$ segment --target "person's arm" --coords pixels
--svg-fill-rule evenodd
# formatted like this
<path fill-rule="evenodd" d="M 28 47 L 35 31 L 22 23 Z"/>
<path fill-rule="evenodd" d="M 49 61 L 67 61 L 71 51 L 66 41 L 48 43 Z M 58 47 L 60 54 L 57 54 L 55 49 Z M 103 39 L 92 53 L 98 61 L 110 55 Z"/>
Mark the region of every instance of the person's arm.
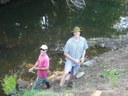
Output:
<path fill-rule="evenodd" d="M 85 38 L 84 45 L 84 51 L 81 57 L 80 62 L 83 63 L 84 62 L 86 58 L 85 58 L 87 47 L 88 49 L 88 45 L 86 40 Z"/>
<path fill-rule="evenodd" d="M 37 67 L 38 65 L 38 61 L 37 61 L 33 67 Z"/>
<path fill-rule="evenodd" d="M 64 52 L 64 56 L 65 56 L 71 60 L 78 64 L 80 64 L 80 60 L 74 58 L 68 54 L 69 53 Z"/>
<path fill-rule="evenodd" d="M 34 68 L 38 66 L 38 61 L 36 61 L 35 65 L 27 71 L 32 72 L 33 72 Z"/>
<path fill-rule="evenodd" d="M 37 67 L 34 67 L 34 70 L 49 70 L 49 66 L 46 66 L 41 68 Z"/>
<path fill-rule="evenodd" d="M 85 60 L 86 49 L 85 49 L 82 55 L 80 62 L 83 63 Z"/>

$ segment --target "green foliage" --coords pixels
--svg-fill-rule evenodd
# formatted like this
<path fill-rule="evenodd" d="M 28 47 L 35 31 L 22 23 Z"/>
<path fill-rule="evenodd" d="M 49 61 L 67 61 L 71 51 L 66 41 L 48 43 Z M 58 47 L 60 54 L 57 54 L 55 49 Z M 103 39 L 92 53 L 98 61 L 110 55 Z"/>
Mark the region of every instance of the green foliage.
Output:
<path fill-rule="evenodd" d="M 25 89 L 24 94 L 23 96 L 55 96 L 55 93 L 49 90 L 43 90 L 45 91 L 41 90 L 26 90 Z"/>
<path fill-rule="evenodd" d="M 98 36 L 108 35 L 108 36 L 113 33 L 110 32 L 114 32 L 112 28 L 113 24 L 115 24 L 116 21 L 120 19 L 118 18 L 125 13 L 123 13 L 124 11 L 123 12 L 124 5 L 124 0 L 86 0 L 86 8 L 81 12 L 75 14 L 73 18 L 74 19 L 75 19 L 74 25 L 75 24 L 77 24 L 82 26 L 84 27 L 82 28 L 87 27 L 85 28 L 86 32 L 90 32 L 85 34 L 87 35 L 87 34 L 92 36 L 94 34 Z"/>
<path fill-rule="evenodd" d="M 3 80 L 2 86 L 4 91 L 7 95 L 11 94 L 11 96 L 55 96 L 55 93 L 49 90 L 47 91 L 46 89 L 45 91 L 41 90 L 33 90 L 23 89 L 22 91 L 20 88 L 18 92 L 16 89 L 16 82 L 17 84 L 16 79 L 14 76 L 7 76 L 7 74 Z"/>
<path fill-rule="evenodd" d="M 13 76 L 7 76 L 7 74 L 3 80 L 2 86 L 5 93 L 8 94 L 14 92 L 16 89 L 15 90 L 16 86 L 16 78 Z"/>
<path fill-rule="evenodd" d="M 30 90 L 25 90 L 24 95 L 22 96 L 33 96 L 34 93 L 37 93 L 37 91 L 33 90 L 28 91 Z"/>
<path fill-rule="evenodd" d="M 88 57 L 94 57 L 96 55 L 101 54 L 110 50 L 109 48 L 101 47 L 98 45 L 94 45 L 96 46 L 92 46 L 87 49 L 87 53 L 86 53 Z"/>

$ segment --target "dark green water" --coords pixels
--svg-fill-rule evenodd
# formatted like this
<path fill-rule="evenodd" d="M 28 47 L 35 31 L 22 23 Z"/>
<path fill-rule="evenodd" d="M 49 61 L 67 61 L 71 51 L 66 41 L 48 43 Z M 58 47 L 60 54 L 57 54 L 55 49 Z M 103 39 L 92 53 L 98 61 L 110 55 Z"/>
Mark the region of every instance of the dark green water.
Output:
<path fill-rule="evenodd" d="M 63 1 L 59 1 L 57 6 L 53 6 L 53 4 L 49 1 L 51 0 L 41 0 L 35 1 L 36 0 L 31 0 L 27 1 L 21 2 L 19 1 L 15 1 L 5 5 L 5 6 L 0 7 L 0 65 L 4 65 L 0 67 L 0 74 L 6 73 L 10 69 L 14 68 L 14 70 L 16 66 L 21 65 L 24 63 L 30 63 L 34 64 L 38 56 L 39 52 L 39 47 L 43 44 L 47 44 L 49 48 L 48 53 L 51 58 L 53 64 L 52 65 L 52 69 L 56 69 L 58 63 L 60 58 L 64 59 L 62 50 L 65 43 L 72 34 L 70 33 L 73 29 L 74 26 L 78 25 L 83 30 L 81 34 L 83 36 L 87 39 L 91 37 L 106 37 L 111 35 L 109 34 L 113 34 L 114 30 L 109 29 L 105 26 L 108 22 L 109 27 L 112 24 L 109 24 L 107 18 L 106 22 L 101 19 L 103 18 L 100 14 L 102 13 L 107 14 L 107 16 L 109 12 L 111 14 L 119 14 L 114 17 L 117 18 L 121 15 L 121 13 L 114 11 L 115 13 L 110 9 L 118 10 L 121 9 L 119 2 L 112 2 L 113 6 L 108 3 L 102 2 L 99 3 L 98 2 L 98 1 L 92 3 L 98 3 L 98 4 L 94 6 L 94 8 L 90 5 L 91 1 L 88 1 L 88 6 L 83 10 L 76 10 L 76 12 L 72 12 L 66 5 Z M 104 4 L 104 9 L 105 11 L 107 7 L 107 9 L 106 13 L 103 12 L 102 5 Z M 94 15 L 93 12 L 94 10 L 99 12 Z M 105 22 L 102 26 L 99 25 L 104 22 Z M 104 18 L 106 18 L 106 16 L 104 14 Z M 113 16 L 114 15 L 111 15 L 112 17 L 109 18 L 113 18 Z M 114 3 L 118 5 L 115 6 Z M 96 16 L 101 16 L 101 18 L 100 17 Z M 95 20 L 93 19 L 96 18 Z"/>
<path fill-rule="evenodd" d="M 58 59 L 58 58 L 62 58 L 63 60 L 63 53 L 61 50 L 68 39 L 68 38 L 72 36 L 71 31 L 72 31 L 74 26 L 78 25 L 83 30 L 81 34 L 83 36 L 87 39 L 91 37 L 105 37 L 109 36 L 115 32 L 115 31 L 110 28 L 108 28 L 108 25 L 111 26 L 109 19 L 115 18 L 118 19 L 121 14 L 122 13 L 118 10 L 121 10 L 121 6 L 120 2 L 112 2 L 111 6 L 108 1 L 98 3 L 98 1 L 94 2 L 90 1 L 87 0 L 88 7 L 87 5 L 84 10 L 76 10 L 76 12 L 72 12 L 66 5 L 63 1 L 59 0 L 57 6 L 53 6 L 53 5 L 50 0 L 37 0 L 39 1 L 31 0 L 22 2 L 20 1 L 13 1 L 15 2 L 11 2 L 5 5 L 0 7 L 0 65 L 4 65 L 0 67 L 0 74 L 6 73 L 9 69 L 15 68 L 15 67 L 24 63 L 30 63 L 34 64 L 38 56 L 39 52 L 39 47 L 43 44 L 47 44 L 49 48 L 49 49 L 48 53 L 51 58 L 53 64 L 51 65 L 56 68 L 52 68 L 52 69 L 56 69 L 57 68 L 53 65 L 57 65 Z M 105 16 L 109 14 L 108 13 L 112 14 L 116 14 L 108 18 Z M 93 14 L 94 10 L 98 12 L 98 13 Z M 114 20 L 115 19 L 111 19 L 111 24 Z M 113 11 L 111 10 L 117 10 L 120 12 Z M 105 14 L 104 17 L 100 14 Z M 91 2 L 93 6 L 91 6 L 90 4 Z M 104 4 L 104 10 L 102 7 Z M 97 5 L 95 4 L 92 3 L 97 3 Z M 104 11 L 105 10 L 106 14 Z"/>

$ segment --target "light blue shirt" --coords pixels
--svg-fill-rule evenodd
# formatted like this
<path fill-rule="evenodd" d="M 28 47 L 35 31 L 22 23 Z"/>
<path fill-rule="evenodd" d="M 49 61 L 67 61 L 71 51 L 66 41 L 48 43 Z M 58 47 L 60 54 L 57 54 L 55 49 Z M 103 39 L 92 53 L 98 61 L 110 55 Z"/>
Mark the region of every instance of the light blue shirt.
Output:
<path fill-rule="evenodd" d="M 68 53 L 68 54 L 74 58 L 78 59 L 79 61 L 80 59 L 81 58 L 84 51 L 85 50 L 88 48 L 87 42 L 85 38 L 80 36 L 80 37 L 79 41 L 76 41 L 74 37 L 71 37 L 66 43 L 65 47 L 64 48 L 64 52 Z M 72 63 L 72 67 L 73 66 L 79 65 L 77 64 L 68 58 L 66 58 L 66 62 L 71 62 Z"/>

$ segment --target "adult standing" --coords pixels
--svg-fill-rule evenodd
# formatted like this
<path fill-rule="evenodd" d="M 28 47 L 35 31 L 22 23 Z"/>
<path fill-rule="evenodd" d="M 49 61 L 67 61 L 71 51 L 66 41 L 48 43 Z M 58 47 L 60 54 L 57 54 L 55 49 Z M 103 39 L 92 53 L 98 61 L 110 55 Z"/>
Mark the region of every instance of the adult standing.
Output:
<path fill-rule="evenodd" d="M 70 38 L 66 43 L 64 49 L 64 55 L 66 58 L 65 66 L 64 68 L 64 72 L 61 79 L 60 83 L 60 87 L 62 88 L 65 82 L 67 76 L 70 74 L 70 78 L 69 80 L 74 76 L 75 76 L 80 66 L 80 65 L 84 60 L 86 52 L 86 50 L 88 47 L 86 39 L 84 37 L 80 36 L 81 31 L 79 27 L 77 26 L 75 27 L 74 28 L 72 32 L 73 32 L 73 37 Z"/>
<path fill-rule="evenodd" d="M 40 54 L 38 58 L 38 59 L 33 67 L 29 69 L 29 72 L 33 72 L 33 70 L 37 70 L 37 79 L 36 79 L 32 88 L 35 89 L 39 89 L 41 87 L 42 83 L 45 83 L 47 87 L 47 89 L 51 87 L 50 86 L 49 82 L 47 78 L 49 67 L 49 58 L 47 54 L 48 47 L 46 46 L 48 45 L 42 45 L 40 48 Z"/>

